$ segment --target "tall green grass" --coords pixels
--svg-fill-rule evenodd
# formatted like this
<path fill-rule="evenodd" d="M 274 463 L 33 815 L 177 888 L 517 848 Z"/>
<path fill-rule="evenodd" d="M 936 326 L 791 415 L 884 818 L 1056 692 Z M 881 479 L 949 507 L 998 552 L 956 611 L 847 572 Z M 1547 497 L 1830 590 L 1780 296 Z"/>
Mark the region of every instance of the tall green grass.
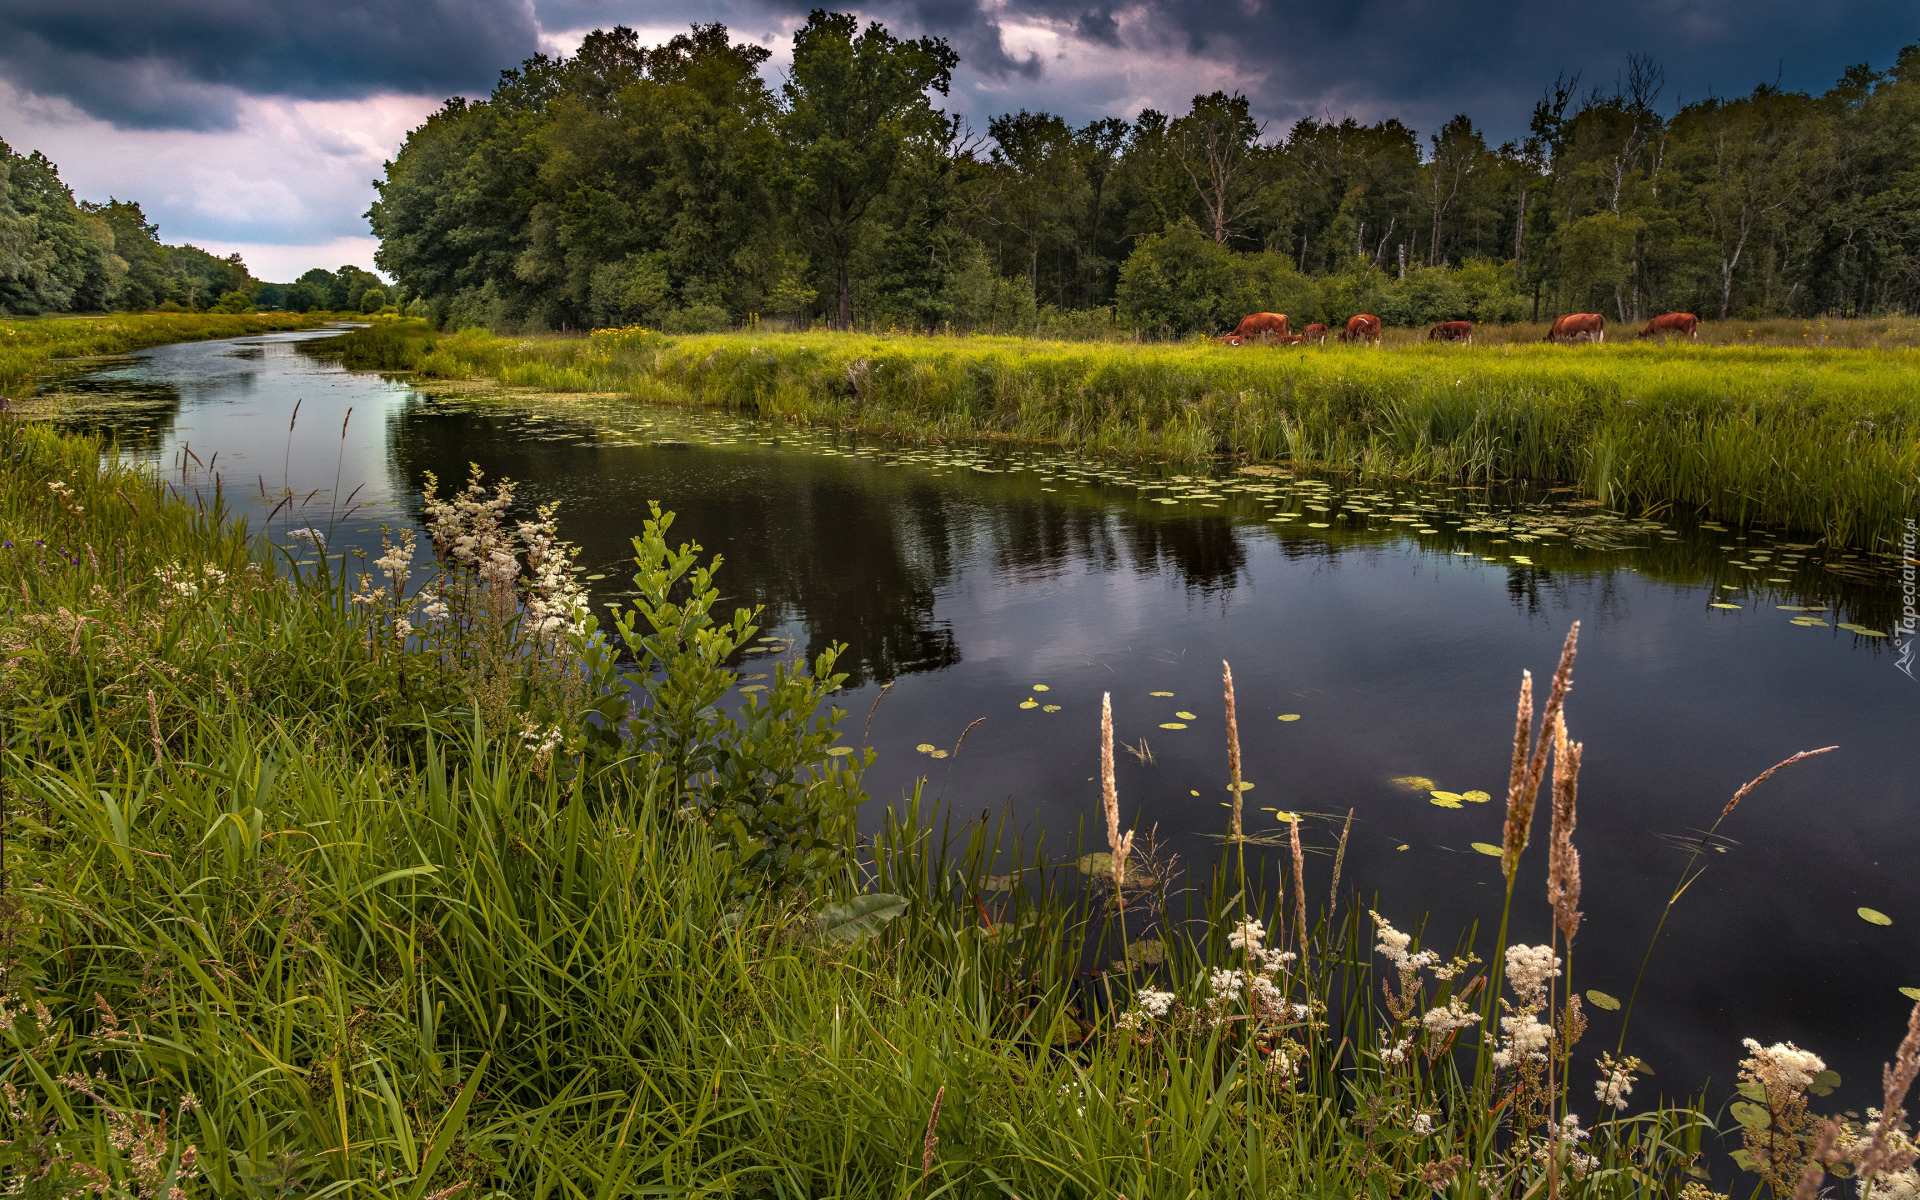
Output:
<path fill-rule="evenodd" d="M 1890 551 L 1920 500 L 1920 352 L 1636 343 L 1570 347 L 1548 345 L 1244 348 L 806 334 L 667 337 L 643 331 L 602 331 L 589 337 L 505 339 L 470 329 L 384 357 L 425 374 L 558 391 L 624 392 L 649 401 L 695 402 L 913 441 L 996 438 L 1107 455 L 1198 462 L 1217 457 L 1351 470 L 1365 476 L 1472 482 L 1523 480 L 1572 485 L 1612 506 L 1642 511 L 1678 505 L 1717 520 L 1774 525 L 1821 535 L 1836 545 Z"/>
<path fill-rule="evenodd" d="M 1543 1135 L 1565 1106 L 1571 1046 L 1557 1053 L 1558 1076 L 1488 1069 L 1491 1044 L 1475 1032 L 1422 1042 L 1417 1023 L 1453 996 L 1494 1010 L 1481 973 L 1392 984 L 1408 1008 L 1388 1012 L 1368 917 L 1334 882 L 1254 846 L 1188 883 L 1143 845 L 1122 915 L 1088 847 L 902 798 L 871 843 L 778 875 L 748 855 L 824 791 L 859 788 L 838 713 L 819 706 L 830 658 L 721 721 L 712 697 L 737 683 L 720 661 L 753 632 L 751 613 L 709 622 L 714 593 L 694 548 L 668 546 L 660 519 L 636 543 L 636 600 L 621 633 L 642 657 L 638 685 L 587 697 L 600 749 L 548 756 L 463 689 L 443 643 L 391 642 L 390 616 L 353 573 L 298 572 L 201 498 L 100 460 L 100 444 L 9 422 L 0 438 L 0 588 L 12 609 L 0 631 L 6 821 L 0 909 L 0 1174 L 24 1194 L 427 1197 L 876 1196 L 1600 1195 L 1675 1198 L 1699 1179 L 1714 1130 L 1696 1102 L 1673 1097 L 1583 1131 L 1591 1164 Z M 1252 968 L 1227 932 L 1251 917 L 1299 959 L 1270 977 L 1285 1009 L 1209 981 L 1215 968 Z M 1164 1020 L 1118 1022 L 1150 985 L 1179 996 Z M 1274 877 L 1340 903 L 1289 906 L 1249 881 Z"/>

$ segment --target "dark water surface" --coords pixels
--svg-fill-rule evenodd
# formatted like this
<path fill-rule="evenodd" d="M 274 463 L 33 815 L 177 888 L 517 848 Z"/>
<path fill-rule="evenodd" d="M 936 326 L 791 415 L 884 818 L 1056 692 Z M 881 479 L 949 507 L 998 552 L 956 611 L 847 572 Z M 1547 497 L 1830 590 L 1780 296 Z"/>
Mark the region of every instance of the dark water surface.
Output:
<path fill-rule="evenodd" d="M 1227 818 L 1221 660 L 1234 664 L 1252 828 L 1276 832 L 1275 809 L 1308 813 L 1310 895 L 1325 896 L 1341 821 L 1355 811 L 1344 880 L 1402 929 L 1421 923 L 1443 949 L 1473 920 L 1498 920 L 1500 864 L 1471 846 L 1500 841 L 1501 802 L 1436 804 L 1428 791 L 1503 793 L 1520 670 L 1546 679 L 1570 621 L 1584 622 L 1568 724 L 1585 746 L 1578 834 L 1585 884 L 1575 983 L 1623 998 L 1686 854 L 1675 842 L 1699 834 L 1739 785 L 1791 752 L 1838 743 L 1841 750 L 1787 770 L 1746 799 L 1663 935 L 1627 1048 L 1653 1064 L 1652 1090 L 1730 1081 L 1744 1037 L 1790 1039 L 1827 1057 L 1855 1106 L 1870 1101 L 1920 983 L 1919 685 L 1899 670 L 1888 632 L 1902 596 L 1884 561 L 1826 554 L 1813 538 L 1617 518 L 1564 493 L 1524 496 L 1168 469 L 999 450 L 904 448 L 608 398 L 514 396 L 411 385 L 338 369 L 277 336 L 157 348 L 65 384 L 64 424 L 107 430 L 186 488 L 207 486 L 206 463 L 255 525 L 291 490 L 305 505 L 278 509 L 270 533 L 282 541 L 290 521 L 337 528 L 329 552 L 377 545 L 379 521 L 413 521 L 423 471 L 456 484 L 470 462 L 519 481 L 526 505 L 559 500 L 562 534 L 581 545 L 601 604 L 621 595 L 623 558 L 652 498 L 680 514 L 674 530 L 725 556 L 722 585 L 799 654 L 847 642 L 849 737 L 855 740 L 883 681 L 896 682 L 873 718 L 871 792 L 884 803 L 919 779 L 967 815 L 1008 805 L 1063 853 L 1096 817 L 1099 696 L 1112 692 L 1119 740 L 1148 743 L 1151 764 L 1122 753 L 1118 784 L 1126 817 L 1157 827 L 1199 885 Z M 1516 901 L 1516 940 L 1545 941 L 1543 813 Z M 1621 1015 L 1592 1009 L 1582 1059 L 1612 1048 Z M 951 748 L 978 717 L 959 754 L 936 759 L 915 746 Z"/>

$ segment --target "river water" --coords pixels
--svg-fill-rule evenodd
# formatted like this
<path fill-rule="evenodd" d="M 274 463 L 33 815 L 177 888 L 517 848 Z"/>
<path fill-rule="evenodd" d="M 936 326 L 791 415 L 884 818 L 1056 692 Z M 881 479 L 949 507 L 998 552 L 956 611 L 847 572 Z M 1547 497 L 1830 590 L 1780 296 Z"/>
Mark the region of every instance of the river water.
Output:
<path fill-rule="evenodd" d="M 1846 1077 L 1849 1103 L 1870 1102 L 1920 984 L 1919 684 L 1898 668 L 1891 624 L 1903 596 L 1884 559 L 1827 554 L 1815 538 L 1605 513 L 1569 493 L 1508 494 L 1166 468 L 979 447 L 912 448 L 607 397 L 512 395 L 354 374 L 299 348 L 300 334 L 160 347 L 51 384 L 63 424 L 106 431 L 185 489 L 211 483 L 277 541 L 301 523 L 334 530 L 329 553 L 378 546 L 380 522 L 415 522 L 424 471 L 456 484 L 470 463 L 519 481 L 526 506 L 558 500 L 562 535 L 580 545 L 598 604 L 619 603 L 623 562 L 651 499 L 678 513 L 674 530 L 726 558 L 720 581 L 731 601 L 765 605 L 770 651 L 743 659 L 743 674 L 843 641 L 849 738 L 868 720 L 879 760 L 866 778 L 878 802 L 898 799 L 919 778 L 963 815 L 1007 807 L 1065 857 L 1096 827 L 1099 698 L 1112 693 L 1118 738 L 1151 756 L 1119 755 L 1122 809 L 1179 856 L 1198 887 L 1227 821 L 1221 661 L 1233 663 L 1252 830 L 1279 833 L 1275 809 L 1304 813 L 1311 893 L 1324 897 L 1341 825 L 1354 813 L 1342 886 L 1403 928 L 1421 925 L 1443 950 L 1474 921 L 1498 921 L 1500 864 L 1473 845 L 1499 842 L 1516 689 L 1523 668 L 1545 685 L 1570 622 L 1583 622 L 1568 725 L 1585 745 L 1577 838 L 1585 876 L 1576 986 L 1625 998 L 1686 851 L 1741 783 L 1798 749 L 1841 747 L 1782 773 L 1746 798 L 1675 911 L 1656 953 L 1627 1048 L 1654 1066 L 1648 1089 L 1724 1088 L 1750 1036 L 1813 1048 Z M 1517 940 L 1545 941 L 1543 813 L 1515 901 Z M 1583 1059 L 1613 1046 L 1621 1014 L 1592 1008 Z"/>

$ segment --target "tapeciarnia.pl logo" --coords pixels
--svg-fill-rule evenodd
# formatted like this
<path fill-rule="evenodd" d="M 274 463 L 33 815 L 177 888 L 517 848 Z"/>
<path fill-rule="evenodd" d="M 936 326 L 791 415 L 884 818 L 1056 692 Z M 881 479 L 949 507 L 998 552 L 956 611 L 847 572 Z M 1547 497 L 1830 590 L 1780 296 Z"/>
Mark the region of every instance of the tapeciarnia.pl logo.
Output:
<path fill-rule="evenodd" d="M 1920 625 L 1920 613 L 1916 612 L 1917 603 L 1916 574 L 1920 561 L 1916 559 L 1916 520 L 1910 517 L 1906 522 L 1903 544 L 1901 581 L 1903 606 L 1894 631 L 1899 653 L 1895 666 L 1911 679 L 1915 678 L 1914 670 L 1916 663 L 1916 627 Z"/>

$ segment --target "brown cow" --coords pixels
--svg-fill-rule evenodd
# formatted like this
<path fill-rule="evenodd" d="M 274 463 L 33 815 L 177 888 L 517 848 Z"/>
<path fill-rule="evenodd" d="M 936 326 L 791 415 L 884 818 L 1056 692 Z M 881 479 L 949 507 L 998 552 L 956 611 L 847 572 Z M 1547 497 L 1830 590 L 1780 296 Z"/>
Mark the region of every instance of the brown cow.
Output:
<path fill-rule="evenodd" d="M 1314 323 L 1306 327 L 1301 336 L 1305 339 L 1319 343 L 1324 344 L 1329 332 L 1327 325 Z"/>
<path fill-rule="evenodd" d="M 1577 313 L 1560 316 L 1553 321 L 1549 331 L 1543 340 L 1551 342 L 1568 342 L 1583 341 L 1603 342 L 1606 322 L 1603 314 L 1591 313 Z"/>
<path fill-rule="evenodd" d="M 1653 318 L 1636 337 L 1645 338 L 1650 336 L 1667 334 L 1682 335 L 1697 341 L 1697 326 L 1699 320 L 1696 315 L 1689 313 L 1670 313 Z"/>
<path fill-rule="evenodd" d="M 1249 338 L 1268 336 L 1280 337 L 1288 334 L 1288 318 L 1285 314 L 1267 313 L 1254 313 L 1243 317 L 1230 336 Z"/>
<path fill-rule="evenodd" d="M 1437 324 L 1429 330 L 1428 340 L 1454 341 L 1472 344 L 1474 328 L 1472 321 L 1455 320 Z"/>
<path fill-rule="evenodd" d="M 1365 313 L 1352 316 L 1338 336 L 1342 342 L 1369 341 L 1379 345 L 1382 334 L 1382 324 L 1378 317 Z"/>
<path fill-rule="evenodd" d="M 1233 334 L 1217 336 L 1211 339 L 1214 343 L 1228 346 L 1237 347 L 1243 344 L 1244 339 Z"/>

